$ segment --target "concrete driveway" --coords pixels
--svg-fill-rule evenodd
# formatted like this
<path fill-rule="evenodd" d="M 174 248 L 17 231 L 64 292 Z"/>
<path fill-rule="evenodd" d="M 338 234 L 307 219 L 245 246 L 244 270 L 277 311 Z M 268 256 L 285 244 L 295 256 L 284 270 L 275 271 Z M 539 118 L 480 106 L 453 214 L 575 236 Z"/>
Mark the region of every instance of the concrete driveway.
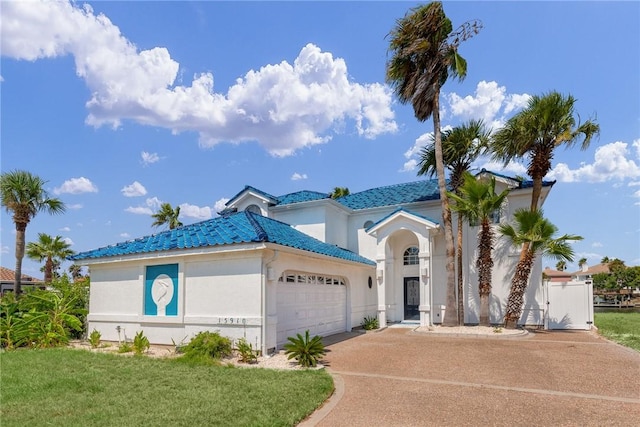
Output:
<path fill-rule="evenodd" d="M 483 338 L 449 337 L 390 328 L 380 332 L 363 334 L 350 333 L 327 339 L 329 352 L 325 359 L 328 369 L 336 378 L 337 394 L 302 425 L 333 426 L 457 426 L 502 425 L 625 426 L 640 425 L 640 353 L 609 342 L 590 332 L 537 332 L 521 338 Z"/>

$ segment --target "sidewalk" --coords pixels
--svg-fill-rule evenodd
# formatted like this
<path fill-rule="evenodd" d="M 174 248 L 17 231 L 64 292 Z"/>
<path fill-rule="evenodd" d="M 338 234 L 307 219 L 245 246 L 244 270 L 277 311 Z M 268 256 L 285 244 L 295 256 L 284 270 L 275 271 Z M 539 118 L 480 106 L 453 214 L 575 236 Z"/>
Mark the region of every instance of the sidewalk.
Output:
<path fill-rule="evenodd" d="M 325 359 L 330 373 L 337 377 L 336 396 L 302 426 L 361 426 L 568 425 L 572 426 L 633 425 L 640 419 L 640 353 L 609 342 L 590 332 L 541 331 L 519 339 L 462 338 L 415 333 L 410 330 L 390 328 L 377 333 L 363 334 L 345 334 L 332 340 L 346 339 L 328 345 L 329 352 Z"/>

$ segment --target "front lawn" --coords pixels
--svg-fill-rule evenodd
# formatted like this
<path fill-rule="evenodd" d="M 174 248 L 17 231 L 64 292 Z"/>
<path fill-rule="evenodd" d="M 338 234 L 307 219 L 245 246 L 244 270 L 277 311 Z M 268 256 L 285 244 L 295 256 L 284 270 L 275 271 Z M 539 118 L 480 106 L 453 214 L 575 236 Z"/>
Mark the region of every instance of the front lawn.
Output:
<path fill-rule="evenodd" d="M 594 321 L 600 334 L 607 338 L 620 344 L 634 349 L 640 352 L 640 313 L 636 312 L 604 312 L 600 313 L 594 313 Z"/>
<path fill-rule="evenodd" d="M 302 420 L 322 403 L 333 392 L 333 381 L 325 371 L 283 371 L 192 365 L 165 359 L 111 355 L 71 349 L 48 349 L 44 350 L 16 350 L 0 354 L 1 375 L 0 417 L 3 427 L 33 425 L 86 426 L 291 426 Z"/>

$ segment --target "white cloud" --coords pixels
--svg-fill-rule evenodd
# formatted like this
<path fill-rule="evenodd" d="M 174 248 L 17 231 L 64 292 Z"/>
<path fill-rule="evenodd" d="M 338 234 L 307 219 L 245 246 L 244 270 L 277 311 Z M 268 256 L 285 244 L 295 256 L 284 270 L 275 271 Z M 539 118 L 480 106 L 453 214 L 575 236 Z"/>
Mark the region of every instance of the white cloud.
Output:
<path fill-rule="evenodd" d="M 163 202 L 156 197 L 151 198 L 146 198 L 144 206 L 130 207 L 126 208 L 125 211 L 130 213 L 142 215 L 152 215 L 159 208 L 162 203 Z"/>
<path fill-rule="evenodd" d="M 492 127 L 494 131 L 498 128 L 503 126 L 506 115 L 527 105 L 531 95 L 525 94 L 506 94 L 506 86 L 498 86 L 497 82 L 493 81 L 489 82 L 481 81 L 477 85 L 474 95 L 469 95 L 462 97 L 455 93 L 446 94 L 444 98 L 448 101 L 452 115 L 458 117 L 464 120 L 475 119 L 482 119 L 487 125 Z"/>
<path fill-rule="evenodd" d="M 88 179 L 84 177 L 80 177 L 78 178 L 73 178 L 64 182 L 61 187 L 54 188 L 54 194 L 78 194 L 94 192 L 98 192 L 98 188 Z"/>
<path fill-rule="evenodd" d="M 548 175 L 547 178 L 551 179 L 555 179 L 561 182 L 604 182 L 614 180 L 636 179 L 640 177 L 640 168 L 634 161 L 630 159 L 630 152 L 627 148 L 628 144 L 623 142 L 618 141 L 601 146 L 596 149 L 593 163 L 589 164 L 582 163 L 578 169 L 572 169 L 565 163 L 558 163 Z"/>
<path fill-rule="evenodd" d="M 129 233 L 125 232 L 121 233 L 120 233 L 119 237 L 121 237 L 127 239 L 131 237 Z"/>
<path fill-rule="evenodd" d="M 200 207 L 195 205 L 191 205 L 187 203 L 179 204 L 180 208 L 180 216 L 183 217 L 196 218 L 194 219 L 203 220 L 210 219 L 212 216 L 212 210 L 209 206 Z"/>
<path fill-rule="evenodd" d="M 188 87 L 176 83 L 181 68 L 164 47 L 139 51 L 106 16 L 94 14 L 90 6 L 66 2 L 31 2 L 4 2 L 1 20 L 3 35 L 0 47 L 4 55 L 17 59 L 33 60 L 70 55 L 74 57 L 77 75 L 84 80 L 92 95 L 86 106 L 89 112 L 86 123 L 98 127 L 104 125 L 120 126 L 122 120 L 129 119 L 142 124 L 171 129 L 175 132 L 198 131 L 200 145 L 207 148 L 222 142 L 258 141 L 273 156 L 287 156 L 302 148 L 330 140 L 333 132 L 342 132 L 347 121 L 354 124 L 357 135 L 372 139 L 383 133 L 395 132 L 397 128 L 391 108 L 392 96 L 390 88 L 381 84 L 359 84 L 350 80 L 345 61 L 311 44 L 304 46 L 291 65 L 288 61 L 263 66 L 257 71 L 251 70 L 236 81 L 226 94 L 214 92 L 214 76 L 210 73 L 196 74 Z"/>
<path fill-rule="evenodd" d="M 60 227 L 59 231 L 67 232 L 71 231 L 70 227 L 66 226 L 61 228 Z"/>
<path fill-rule="evenodd" d="M 9 252 L 9 247 L 7 246 L 1 246 L 0 249 L 0 253 L 4 254 L 8 254 Z"/>
<path fill-rule="evenodd" d="M 67 237 L 63 238 L 62 240 L 68 244 L 68 245 L 73 246 L 74 244 L 73 240 Z"/>
<path fill-rule="evenodd" d="M 215 212 L 220 212 L 226 208 L 226 203 L 231 199 L 226 198 L 222 198 L 215 202 L 214 207 Z"/>
<path fill-rule="evenodd" d="M 78 210 L 83 208 L 83 204 L 69 204 L 71 205 L 66 205 L 67 209 Z"/>
<path fill-rule="evenodd" d="M 122 194 L 126 197 L 132 197 L 143 196 L 147 194 L 147 191 L 144 186 L 137 181 L 135 181 L 131 184 L 126 186 L 121 189 Z"/>
<path fill-rule="evenodd" d="M 603 244 L 600 242 L 593 242 L 591 246 L 594 247 L 603 247 Z"/>
<path fill-rule="evenodd" d="M 636 156 L 639 160 L 640 158 L 640 139 L 637 139 L 633 141 L 632 145 L 636 150 Z"/>
<path fill-rule="evenodd" d="M 434 133 L 430 132 L 421 135 L 415 140 L 414 145 L 407 150 L 404 154 L 404 156 L 407 160 L 399 171 L 404 172 L 412 172 L 416 169 L 418 164 L 420 160 L 420 154 L 423 148 L 432 142 Z M 442 131 L 450 130 L 453 128 L 449 125 L 442 127 Z"/>
<path fill-rule="evenodd" d="M 158 162 L 160 158 L 157 153 L 151 153 L 144 151 L 142 153 L 141 151 L 142 164 L 145 166 Z"/>
<path fill-rule="evenodd" d="M 305 180 L 308 178 L 307 174 L 300 174 L 296 172 L 291 176 L 291 180 L 295 181 L 300 180 Z"/>

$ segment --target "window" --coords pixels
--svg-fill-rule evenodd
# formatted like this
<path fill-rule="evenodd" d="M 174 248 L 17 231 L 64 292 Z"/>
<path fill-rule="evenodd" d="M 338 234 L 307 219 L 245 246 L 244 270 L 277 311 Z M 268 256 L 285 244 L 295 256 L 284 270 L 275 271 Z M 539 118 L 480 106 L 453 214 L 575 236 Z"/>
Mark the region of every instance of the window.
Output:
<path fill-rule="evenodd" d="M 256 205 L 254 204 L 252 204 L 246 207 L 248 208 L 244 209 L 248 212 L 254 213 L 260 215 L 262 215 L 261 209 Z"/>
<path fill-rule="evenodd" d="M 363 227 L 365 230 L 369 228 L 374 224 L 373 221 L 369 220 L 364 223 Z"/>
<path fill-rule="evenodd" d="M 326 285 L 346 286 L 346 279 L 340 276 L 319 275 L 313 274 L 307 274 L 289 271 L 284 273 L 278 280 L 281 283 L 299 284 Z"/>
<path fill-rule="evenodd" d="M 403 259 L 403 264 L 406 265 L 418 265 L 419 263 L 419 249 L 416 247 L 410 247 L 404 252 Z"/>

